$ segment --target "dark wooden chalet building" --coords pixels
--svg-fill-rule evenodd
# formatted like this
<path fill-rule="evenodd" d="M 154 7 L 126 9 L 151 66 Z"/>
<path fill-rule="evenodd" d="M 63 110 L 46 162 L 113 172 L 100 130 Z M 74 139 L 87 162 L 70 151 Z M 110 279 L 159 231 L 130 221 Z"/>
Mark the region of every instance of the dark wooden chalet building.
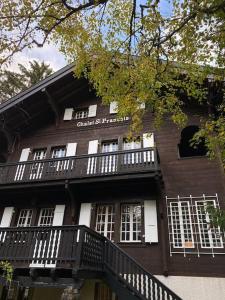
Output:
<path fill-rule="evenodd" d="M 138 299 L 171 300 L 179 299 L 190 300 L 225 300 L 225 243 L 219 228 L 209 226 L 210 216 L 206 209 L 208 203 L 216 207 L 225 207 L 225 197 L 223 176 L 219 162 L 207 159 L 204 144 L 195 149 L 191 148 L 188 142 L 198 128 L 200 117 L 205 112 L 196 107 L 188 106 L 190 118 L 187 128 L 180 131 L 168 119 L 160 130 L 156 131 L 153 126 L 151 112 L 145 112 L 143 133 L 133 141 L 126 140 L 130 118 L 118 118 L 116 102 L 104 107 L 84 79 L 74 79 L 71 66 L 67 66 L 33 87 L 0 105 L 0 260 L 12 262 L 14 270 L 14 278 L 12 284 L 6 289 L 2 280 L 1 299 L 49 299 L 114 300 Z"/>

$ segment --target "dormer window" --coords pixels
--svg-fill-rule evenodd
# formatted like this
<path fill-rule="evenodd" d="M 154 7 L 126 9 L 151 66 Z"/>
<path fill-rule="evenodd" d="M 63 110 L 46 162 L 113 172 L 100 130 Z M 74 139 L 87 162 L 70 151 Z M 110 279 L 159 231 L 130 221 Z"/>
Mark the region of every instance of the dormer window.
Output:
<path fill-rule="evenodd" d="M 66 121 L 68 121 L 74 119 L 76 120 L 79 119 L 89 118 L 96 117 L 97 109 L 97 104 L 93 104 L 95 105 L 90 105 L 89 107 L 83 108 L 75 108 L 77 109 L 71 108 L 66 108 L 64 114 L 63 120 Z"/>
<path fill-rule="evenodd" d="M 88 110 L 89 112 L 88 108 L 85 108 L 80 110 L 74 111 L 74 113 L 73 118 L 76 119 L 83 119 L 88 117 Z"/>

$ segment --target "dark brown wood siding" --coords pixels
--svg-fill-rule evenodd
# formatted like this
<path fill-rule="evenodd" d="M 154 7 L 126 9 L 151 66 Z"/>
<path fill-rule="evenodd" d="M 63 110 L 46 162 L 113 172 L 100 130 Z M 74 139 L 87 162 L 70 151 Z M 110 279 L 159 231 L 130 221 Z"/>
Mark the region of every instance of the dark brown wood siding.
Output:
<path fill-rule="evenodd" d="M 198 275 L 208 276 L 210 271 L 210 276 L 225 276 L 225 255 L 216 256 L 204 255 L 198 257 L 193 255 L 185 257 L 179 254 L 169 257 L 166 206 L 165 196 L 173 197 L 179 196 L 199 196 L 203 194 L 210 195 L 218 194 L 221 207 L 225 207 L 225 199 L 223 178 L 217 161 L 211 161 L 204 157 L 197 157 L 180 159 L 178 153 L 178 145 L 181 131 L 168 119 L 160 129 L 155 129 L 152 121 L 154 117 L 148 112 L 144 119 L 142 133 L 154 131 L 164 186 L 152 178 L 120 181 L 85 184 L 75 184 L 70 187 L 75 200 L 71 199 L 64 185 L 47 187 L 35 187 L 35 183 L 30 183 L 30 188 L 5 191 L 0 189 L 1 206 L 0 210 L 1 214 L 4 206 L 15 206 L 16 210 L 31 207 L 36 211 L 36 218 L 33 224 L 37 224 L 38 211 L 43 207 L 53 206 L 57 204 L 67 204 L 64 219 L 64 225 L 72 224 L 71 207 L 71 201 L 75 201 L 75 209 L 76 219 L 78 219 L 80 203 L 84 202 L 101 203 L 129 203 L 134 201 L 142 203 L 146 199 L 157 199 L 158 213 L 159 244 L 128 244 L 118 243 L 121 247 L 146 267 L 151 273 L 158 274 L 168 271 L 169 274 L 180 275 Z M 50 151 L 52 147 L 64 145 L 71 142 L 77 142 L 77 155 L 88 154 L 88 141 L 96 139 L 100 141 L 117 139 L 121 141 L 127 135 L 129 122 L 115 122 L 81 127 L 77 127 L 77 120 L 62 121 L 65 106 L 61 105 L 61 120 L 57 126 L 54 122 L 47 126 L 43 124 L 36 124 L 36 129 L 22 136 L 14 146 L 14 151 L 8 156 L 8 161 L 15 162 L 19 160 L 21 150 L 28 147 L 32 149 L 47 148 L 47 156 L 50 157 Z M 94 119 L 90 117 L 90 121 L 102 118 L 113 119 L 116 115 L 109 115 L 109 107 L 101 104 L 99 99 L 93 98 L 76 101 L 77 107 L 86 107 L 92 104 L 98 104 L 97 115 Z M 190 115 L 189 125 L 199 125 L 199 116 Z M 70 107 L 73 103 L 72 99 L 67 102 L 66 107 Z M 16 213 L 12 222 L 16 226 Z M 78 121 L 85 122 L 86 119 Z"/>

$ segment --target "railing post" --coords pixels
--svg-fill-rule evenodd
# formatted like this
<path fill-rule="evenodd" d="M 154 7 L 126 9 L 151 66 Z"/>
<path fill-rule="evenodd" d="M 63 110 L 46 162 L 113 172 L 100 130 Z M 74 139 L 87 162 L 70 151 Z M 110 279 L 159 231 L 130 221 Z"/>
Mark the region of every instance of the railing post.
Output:
<path fill-rule="evenodd" d="M 157 150 L 155 146 L 153 152 L 154 150 L 153 154 L 154 152 L 154 162 L 155 170 L 159 169 L 158 168 L 158 161 Z"/>
<path fill-rule="evenodd" d="M 82 255 L 83 245 L 85 237 L 85 229 L 86 228 L 82 227 L 78 230 L 77 240 L 78 238 L 78 244 L 76 252 L 76 260 L 74 268 L 74 271 L 77 272 L 80 268 L 82 264 Z"/>

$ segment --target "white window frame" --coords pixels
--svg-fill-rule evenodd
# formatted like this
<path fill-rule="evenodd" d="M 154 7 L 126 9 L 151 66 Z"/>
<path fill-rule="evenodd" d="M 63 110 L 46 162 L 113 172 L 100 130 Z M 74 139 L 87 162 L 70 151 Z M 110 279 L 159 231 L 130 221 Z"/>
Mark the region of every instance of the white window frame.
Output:
<path fill-rule="evenodd" d="M 177 202 L 179 201 L 171 202 L 170 203 L 170 212 L 169 216 L 171 220 L 172 238 L 173 244 L 173 248 L 194 248 L 195 246 L 193 233 L 191 216 L 190 205 L 189 201 L 183 201 Z M 186 216 L 186 221 L 182 210 L 182 204 L 186 204 L 187 209 L 188 213 Z M 176 216 L 173 214 L 174 212 L 173 208 L 176 208 Z M 191 237 L 191 239 L 186 239 L 185 235 L 187 235 Z M 178 218 L 175 223 L 174 216 L 177 217 L 178 215 Z M 180 236 L 180 241 L 177 237 L 178 236 Z M 176 206 L 173 205 L 175 204 Z M 180 242 L 180 246 L 179 245 Z"/>
<path fill-rule="evenodd" d="M 206 210 L 208 206 L 208 204 L 212 204 L 214 208 L 216 208 L 216 204 L 215 200 L 211 199 L 213 200 L 199 200 L 195 202 L 196 213 L 198 226 L 200 243 L 201 247 L 202 248 L 206 249 L 219 248 L 223 248 L 223 242 L 220 227 L 210 227 L 210 216 L 208 212 Z M 204 215 L 200 214 L 199 207 L 201 207 L 204 209 L 206 223 L 203 219 Z M 207 245 L 207 238 L 209 241 L 210 246 L 205 246 L 206 243 Z M 213 238 L 213 234 L 219 236 L 219 238 Z M 208 226 L 206 231 L 204 229 L 204 226 Z M 208 238 L 207 236 L 206 238 L 206 232 L 207 231 Z"/>
<path fill-rule="evenodd" d="M 141 204 L 137 204 L 122 204 L 121 207 L 121 212 L 120 219 L 121 217 L 120 234 L 120 241 L 124 243 L 128 243 L 133 242 L 139 243 L 142 242 L 141 237 L 142 218 L 142 208 Z M 139 224 L 140 228 L 140 230 L 137 230 L 137 227 L 136 228 L 136 230 L 134 231 L 134 224 L 135 224 L 134 219 L 134 209 L 135 207 L 139 207 L 140 211 L 140 222 L 136 222 L 136 226 Z M 129 215 L 130 222 L 124 222 L 123 221 L 123 214 L 128 215 Z M 130 223 L 130 230 L 123 230 L 123 223 L 125 223 L 125 227 L 126 225 L 126 224 Z M 126 207 L 124 206 L 128 206 L 130 207 L 130 211 L 129 213 L 123 212 L 123 207 Z M 134 233 L 135 232 L 136 232 L 137 236 L 139 231 L 140 234 L 140 239 L 133 239 L 133 235 Z M 123 239 L 123 233 L 125 234 L 125 238 L 126 238 L 126 234 L 129 233 L 129 240 Z"/>
<path fill-rule="evenodd" d="M 17 227 L 30 227 L 31 225 L 33 213 L 33 210 L 31 209 L 21 209 L 19 215 L 17 222 Z M 22 224 L 20 223 L 22 219 L 26 219 L 25 220 L 24 224 Z"/>
<path fill-rule="evenodd" d="M 44 227 L 47 226 L 52 226 L 54 217 L 55 208 L 42 208 L 39 215 L 38 226 Z M 43 222 L 42 218 L 43 219 L 47 219 L 47 223 Z"/>
<path fill-rule="evenodd" d="M 62 158 L 66 156 L 66 146 L 58 146 L 51 148 L 51 158 L 53 159 L 57 159 Z M 66 167 L 67 161 L 65 160 L 56 160 L 58 161 L 54 161 L 50 162 L 50 167 L 55 168 L 55 169 L 57 172 L 62 171 L 67 168 Z"/>
<path fill-rule="evenodd" d="M 31 165 L 30 174 L 30 179 L 40 179 L 42 176 L 42 174 L 44 166 L 44 162 L 36 162 Z M 41 161 L 46 158 L 46 154 L 47 150 L 46 148 L 41 148 L 43 149 L 34 149 L 33 154 L 33 160 L 36 161 L 40 160 Z"/>
<path fill-rule="evenodd" d="M 61 158 L 66 156 L 66 146 L 55 146 L 57 147 L 52 147 L 51 152 L 51 158 Z"/>
<path fill-rule="evenodd" d="M 96 215 L 95 230 L 97 232 L 100 234 L 101 234 L 108 238 L 112 241 L 114 241 L 113 237 L 115 233 L 115 206 L 112 204 L 101 204 L 97 205 Z M 105 208 L 105 213 L 103 213 L 103 208 Z M 98 227 L 99 225 L 100 229 L 98 231 Z M 111 209 L 111 214 L 110 211 L 110 207 Z M 102 227 L 103 225 L 103 229 L 102 231 Z M 107 229 L 110 228 L 110 230 Z"/>
<path fill-rule="evenodd" d="M 143 160 L 143 153 L 141 152 L 136 152 L 132 153 L 131 152 L 127 153 L 124 153 L 123 156 L 123 163 L 124 165 L 137 164 L 141 163 Z M 127 141 L 126 138 L 123 142 L 123 150 L 126 151 L 133 150 L 137 150 L 142 148 L 142 143 L 140 139 L 138 139 L 134 141 Z"/>
<path fill-rule="evenodd" d="M 76 111 L 74 111 L 74 114 L 73 119 L 77 120 L 82 119 L 88 118 L 89 112 L 88 108 L 84 108 Z"/>
<path fill-rule="evenodd" d="M 103 141 L 101 147 L 101 153 L 105 153 L 103 154 L 110 153 L 107 155 L 105 155 L 101 157 L 101 173 L 112 173 L 117 171 L 118 154 L 113 154 L 113 152 L 118 151 L 118 140 L 113 140 L 111 141 Z"/>

